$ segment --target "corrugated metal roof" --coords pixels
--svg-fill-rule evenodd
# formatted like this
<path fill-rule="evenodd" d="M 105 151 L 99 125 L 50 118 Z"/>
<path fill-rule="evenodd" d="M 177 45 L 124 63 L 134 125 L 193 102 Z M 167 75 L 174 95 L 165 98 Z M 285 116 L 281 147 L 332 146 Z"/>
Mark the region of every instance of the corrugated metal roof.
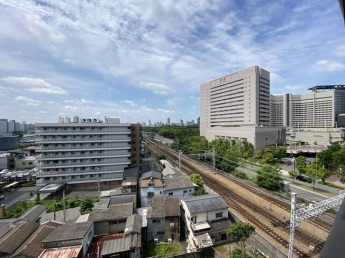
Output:
<path fill-rule="evenodd" d="M 14 222 L 11 228 L 11 230 L 6 233 L 0 240 L 0 253 L 11 254 L 13 254 L 16 249 L 19 248 L 21 244 L 23 244 L 26 239 L 39 227 L 39 223 L 32 222 L 28 221 L 21 220 Z"/>
<path fill-rule="evenodd" d="M 215 210 L 223 209 L 228 208 L 228 206 L 224 200 L 219 196 L 215 194 L 208 194 L 210 195 L 192 196 L 194 197 L 183 198 L 180 200 L 185 202 L 188 209 L 191 214 L 195 214 L 197 213 Z"/>
<path fill-rule="evenodd" d="M 37 257 L 42 253 L 43 249 L 41 243 L 50 233 L 54 231 L 57 227 L 62 225 L 61 223 L 53 221 L 50 221 L 43 223 L 18 249 L 17 249 L 11 257 L 23 256 L 28 257 L 36 258 Z"/>
<path fill-rule="evenodd" d="M 111 196 L 119 195 L 123 194 L 122 189 L 121 187 L 117 187 L 119 188 L 110 189 L 112 190 L 101 191 L 100 198 Z"/>
<path fill-rule="evenodd" d="M 49 249 L 44 250 L 42 253 L 39 257 L 40 258 L 77 258 L 82 249 L 82 245 L 78 245 L 80 246 L 65 247 Z"/>
<path fill-rule="evenodd" d="M 129 216 L 133 214 L 133 203 L 125 203 L 127 204 L 124 204 L 110 205 L 108 210 L 96 210 L 89 213 L 89 216 L 88 221 L 110 221 L 128 217 Z"/>
<path fill-rule="evenodd" d="M 130 237 L 125 237 L 127 238 L 122 238 L 118 239 L 110 240 L 104 242 L 101 254 L 102 256 L 105 255 L 114 254 L 130 250 L 130 247 L 131 241 Z"/>
<path fill-rule="evenodd" d="M 166 178 L 164 182 L 165 184 L 164 190 L 168 191 L 171 190 L 181 189 L 188 188 L 193 188 L 195 187 L 193 183 L 188 177 L 182 176 L 177 176 L 179 177 L 167 178 Z"/>
<path fill-rule="evenodd" d="M 124 234 L 127 235 L 133 233 L 141 233 L 142 225 L 142 216 L 137 214 L 136 214 L 129 216 L 127 219 Z"/>
<path fill-rule="evenodd" d="M 34 222 L 40 215 L 46 211 L 46 207 L 42 205 L 36 205 L 29 210 L 23 215 L 22 215 L 20 219 L 21 219 Z"/>
<path fill-rule="evenodd" d="M 75 240 L 79 240 L 83 239 L 93 224 L 93 222 L 89 221 L 88 222 L 84 222 L 71 224 L 61 225 L 63 226 L 58 227 L 46 238 L 42 241 L 42 243 L 55 242 L 64 241 Z"/>
<path fill-rule="evenodd" d="M 144 173 L 143 173 L 141 177 L 141 179 L 153 178 L 161 179 L 162 177 L 162 173 L 157 171 L 149 171 Z"/>
<path fill-rule="evenodd" d="M 138 166 L 133 166 L 135 167 L 128 167 L 124 168 L 123 177 L 124 178 L 130 177 L 134 177 L 138 178 L 139 174 L 139 170 Z"/>
<path fill-rule="evenodd" d="M 119 196 L 113 196 L 111 197 L 109 205 L 121 204 L 130 203 L 135 203 L 136 196 L 134 195 L 121 195 Z"/>
<path fill-rule="evenodd" d="M 111 197 L 107 197 L 105 198 L 101 198 L 98 205 L 98 209 L 108 209 L 110 203 Z"/>

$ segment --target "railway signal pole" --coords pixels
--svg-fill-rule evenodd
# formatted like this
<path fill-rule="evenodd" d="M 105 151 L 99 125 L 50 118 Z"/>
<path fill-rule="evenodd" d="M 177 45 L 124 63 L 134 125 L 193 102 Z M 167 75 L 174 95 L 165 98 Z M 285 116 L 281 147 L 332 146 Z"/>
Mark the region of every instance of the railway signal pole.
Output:
<path fill-rule="evenodd" d="M 293 258 L 294 241 L 294 237 L 295 229 L 300 223 L 316 216 L 327 211 L 327 210 L 341 205 L 345 197 L 345 190 L 341 190 L 343 191 L 339 191 L 339 195 L 319 202 L 316 204 L 312 204 L 306 207 L 301 208 L 297 210 L 296 207 L 296 193 L 291 193 L 291 209 L 290 228 L 290 232 L 289 251 L 288 258 Z"/>
<path fill-rule="evenodd" d="M 181 156 L 182 152 L 183 151 L 179 150 L 179 169 L 181 172 Z"/>
<path fill-rule="evenodd" d="M 216 167 L 215 162 L 216 164 L 215 155 L 215 148 L 213 148 L 213 169 L 214 171 Z"/>

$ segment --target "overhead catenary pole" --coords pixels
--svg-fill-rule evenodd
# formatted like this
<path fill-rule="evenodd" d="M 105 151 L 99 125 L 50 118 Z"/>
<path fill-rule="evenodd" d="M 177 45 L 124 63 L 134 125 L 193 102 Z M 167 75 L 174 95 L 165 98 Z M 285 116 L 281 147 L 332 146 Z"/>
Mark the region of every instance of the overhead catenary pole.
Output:
<path fill-rule="evenodd" d="M 181 172 L 181 156 L 182 152 L 183 151 L 179 150 L 179 169 Z"/>
<path fill-rule="evenodd" d="M 296 193 L 292 192 L 291 195 L 291 211 L 290 228 L 290 236 L 289 247 L 289 251 L 288 258 L 292 258 L 293 256 L 294 242 L 295 226 L 296 228 L 295 222 L 296 224 Z"/>
<path fill-rule="evenodd" d="M 215 157 L 215 148 L 213 148 L 213 169 L 214 171 L 216 167 L 215 166 L 215 162 L 216 164 L 215 160 L 216 162 Z"/>
<path fill-rule="evenodd" d="M 55 195 L 54 198 L 54 221 L 56 221 L 56 208 Z"/>
<path fill-rule="evenodd" d="M 64 223 L 66 223 L 66 203 L 65 194 L 65 190 L 63 190 L 63 210 L 64 208 L 63 217 Z"/>

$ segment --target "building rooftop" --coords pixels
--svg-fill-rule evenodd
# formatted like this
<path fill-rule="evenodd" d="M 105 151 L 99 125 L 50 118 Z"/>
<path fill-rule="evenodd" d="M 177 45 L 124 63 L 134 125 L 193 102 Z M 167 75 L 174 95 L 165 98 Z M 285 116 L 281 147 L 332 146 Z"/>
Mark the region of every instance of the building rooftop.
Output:
<path fill-rule="evenodd" d="M 40 256 L 37 258 L 78 258 L 80 253 L 82 249 L 82 245 L 78 245 L 78 246 L 65 247 L 48 249 L 44 250 Z"/>
<path fill-rule="evenodd" d="M 171 166 L 166 166 L 162 173 L 164 178 L 170 177 L 174 177 L 183 175 L 182 172 L 175 168 Z"/>
<path fill-rule="evenodd" d="M 218 195 L 214 194 L 211 194 L 207 195 L 195 196 L 184 198 L 182 198 L 181 201 L 184 201 L 190 213 L 193 214 L 215 210 L 223 209 L 227 209 L 229 207 L 228 206 L 224 200 Z"/>
<path fill-rule="evenodd" d="M 101 254 L 102 256 L 105 255 L 115 254 L 120 252 L 129 251 L 130 249 L 131 239 L 127 237 L 128 238 L 122 238 L 105 241 L 103 244 L 103 246 Z"/>
<path fill-rule="evenodd" d="M 137 214 L 135 214 L 130 216 L 127 219 L 124 234 L 127 235 L 133 233 L 141 234 L 142 224 L 142 216 Z"/>
<path fill-rule="evenodd" d="M 89 214 L 88 221 L 96 221 L 94 222 L 101 221 L 110 221 L 125 218 L 133 214 L 133 203 L 125 203 L 127 204 L 124 204 L 110 205 L 108 210 L 95 210 L 90 212 Z"/>
<path fill-rule="evenodd" d="M 161 179 L 162 177 L 162 173 L 161 173 L 157 171 L 149 171 L 144 173 L 143 173 L 140 179 L 142 180 L 145 179 L 152 178 Z"/>
<path fill-rule="evenodd" d="M 119 195 L 123 194 L 122 187 L 117 187 L 119 188 L 115 188 L 110 190 L 101 191 L 100 197 L 102 198 L 105 197 Z"/>
<path fill-rule="evenodd" d="M 139 174 L 139 170 L 138 166 L 134 166 L 132 167 L 128 167 L 124 168 L 123 177 L 124 178 L 130 177 L 134 177 L 138 178 Z"/>
<path fill-rule="evenodd" d="M 312 90 L 314 92 L 324 91 L 331 90 L 345 90 L 345 85 L 337 84 L 339 85 L 324 85 L 314 86 L 308 89 L 308 90 Z"/>
<path fill-rule="evenodd" d="M 11 257 L 30 257 L 34 258 L 39 257 L 43 250 L 41 243 L 45 238 L 49 235 L 58 227 L 62 225 L 61 223 L 53 221 L 49 221 L 44 223 L 37 229 L 33 233 L 13 254 Z"/>
<path fill-rule="evenodd" d="M 195 186 L 192 181 L 188 177 L 184 176 L 177 176 L 179 177 L 167 178 L 166 178 L 164 182 L 165 184 L 164 191 L 180 189 L 189 188 L 194 188 Z"/>
<path fill-rule="evenodd" d="M 162 180 L 160 179 L 145 179 L 140 181 L 140 186 L 141 188 L 145 188 L 150 186 L 151 187 L 163 187 L 163 185 L 164 185 Z M 150 183 L 151 181 L 151 185 L 149 185 Z"/>
<path fill-rule="evenodd" d="M 11 229 L 5 234 L 4 234 L 0 240 L 0 257 L 1 255 L 2 254 L 13 254 L 16 250 L 16 249 L 20 247 L 24 242 L 39 226 L 39 224 L 34 222 L 20 220 L 13 223 Z"/>
<path fill-rule="evenodd" d="M 152 197 L 152 208 L 149 209 L 147 214 L 147 218 L 165 217 L 169 217 L 180 216 L 180 208 L 179 199 L 178 197 L 159 195 Z"/>
<path fill-rule="evenodd" d="M 46 211 L 46 207 L 42 205 L 37 205 L 33 207 L 24 214 L 22 215 L 20 219 L 34 222 L 39 216 Z"/>
<path fill-rule="evenodd" d="M 110 198 L 110 202 L 109 205 L 121 204 L 130 203 L 135 203 L 136 199 L 136 197 L 133 193 L 132 195 L 125 195 L 113 196 Z"/>
<path fill-rule="evenodd" d="M 87 256 L 89 258 L 99 258 L 101 253 L 102 253 L 103 245 L 105 241 L 107 241 L 115 239 L 123 238 L 125 236 L 122 234 L 111 234 L 113 235 L 98 236 L 94 237 L 90 245 Z"/>
<path fill-rule="evenodd" d="M 43 243 L 54 242 L 65 241 L 74 240 L 78 240 L 83 239 L 93 224 L 93 222 L 89 221 L 88 222 L 84 222 L 71 224 L 61 225 L 63 226 L 58 227 L 46 238 L 41 242 Z"/>

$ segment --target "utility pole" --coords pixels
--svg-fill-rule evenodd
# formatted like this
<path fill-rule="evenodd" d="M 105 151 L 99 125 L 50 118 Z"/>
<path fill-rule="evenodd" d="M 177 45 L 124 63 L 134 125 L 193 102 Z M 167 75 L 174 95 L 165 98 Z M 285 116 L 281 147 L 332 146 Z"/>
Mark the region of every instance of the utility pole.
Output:
<path fill-rule="evenodd" d="M 65 190 L 63 190 L 63 209 L 64 207 L 63 218 L 65 224 L 66 222 L 66 203 L 65 194 Z"/>
<path fill-rule="evenodd" d="M 182 152 L 183 151 L 179 150 L 179 169 L 181 172 L 181 156 Z"/>
<path fill-rule="evenodd" d="M 292 192 L 291 195 L 291 211 L 290 228 L 290 236 L 289 247 L 289 251 L 288 258 L 293 258 L 294 240 L 295 229 L 296 225 L 295 226 L 296 220 L 296 193 Z"/>
<path fill-rule="evenodd" d="M 54 221 L 56 221 L 56 212 L 55 209 L 56 211 L 56 206 L 55 197 L 54 195 Z"/>
<path fill-rule="evenodd" d="M 213 148 L 213 169 L 214 171 L 216 167 L 215 166 L 215 162 L 216 164 L 215 159 L 215 148 Z"/>
<path fill-rule="evenodd" d="M 101 195 L 100 190 L 100 183 L 99 178 L 97 184 L 98 182 L 98 189 L 99 199 L 100 197 L 100 193 Z"/>

